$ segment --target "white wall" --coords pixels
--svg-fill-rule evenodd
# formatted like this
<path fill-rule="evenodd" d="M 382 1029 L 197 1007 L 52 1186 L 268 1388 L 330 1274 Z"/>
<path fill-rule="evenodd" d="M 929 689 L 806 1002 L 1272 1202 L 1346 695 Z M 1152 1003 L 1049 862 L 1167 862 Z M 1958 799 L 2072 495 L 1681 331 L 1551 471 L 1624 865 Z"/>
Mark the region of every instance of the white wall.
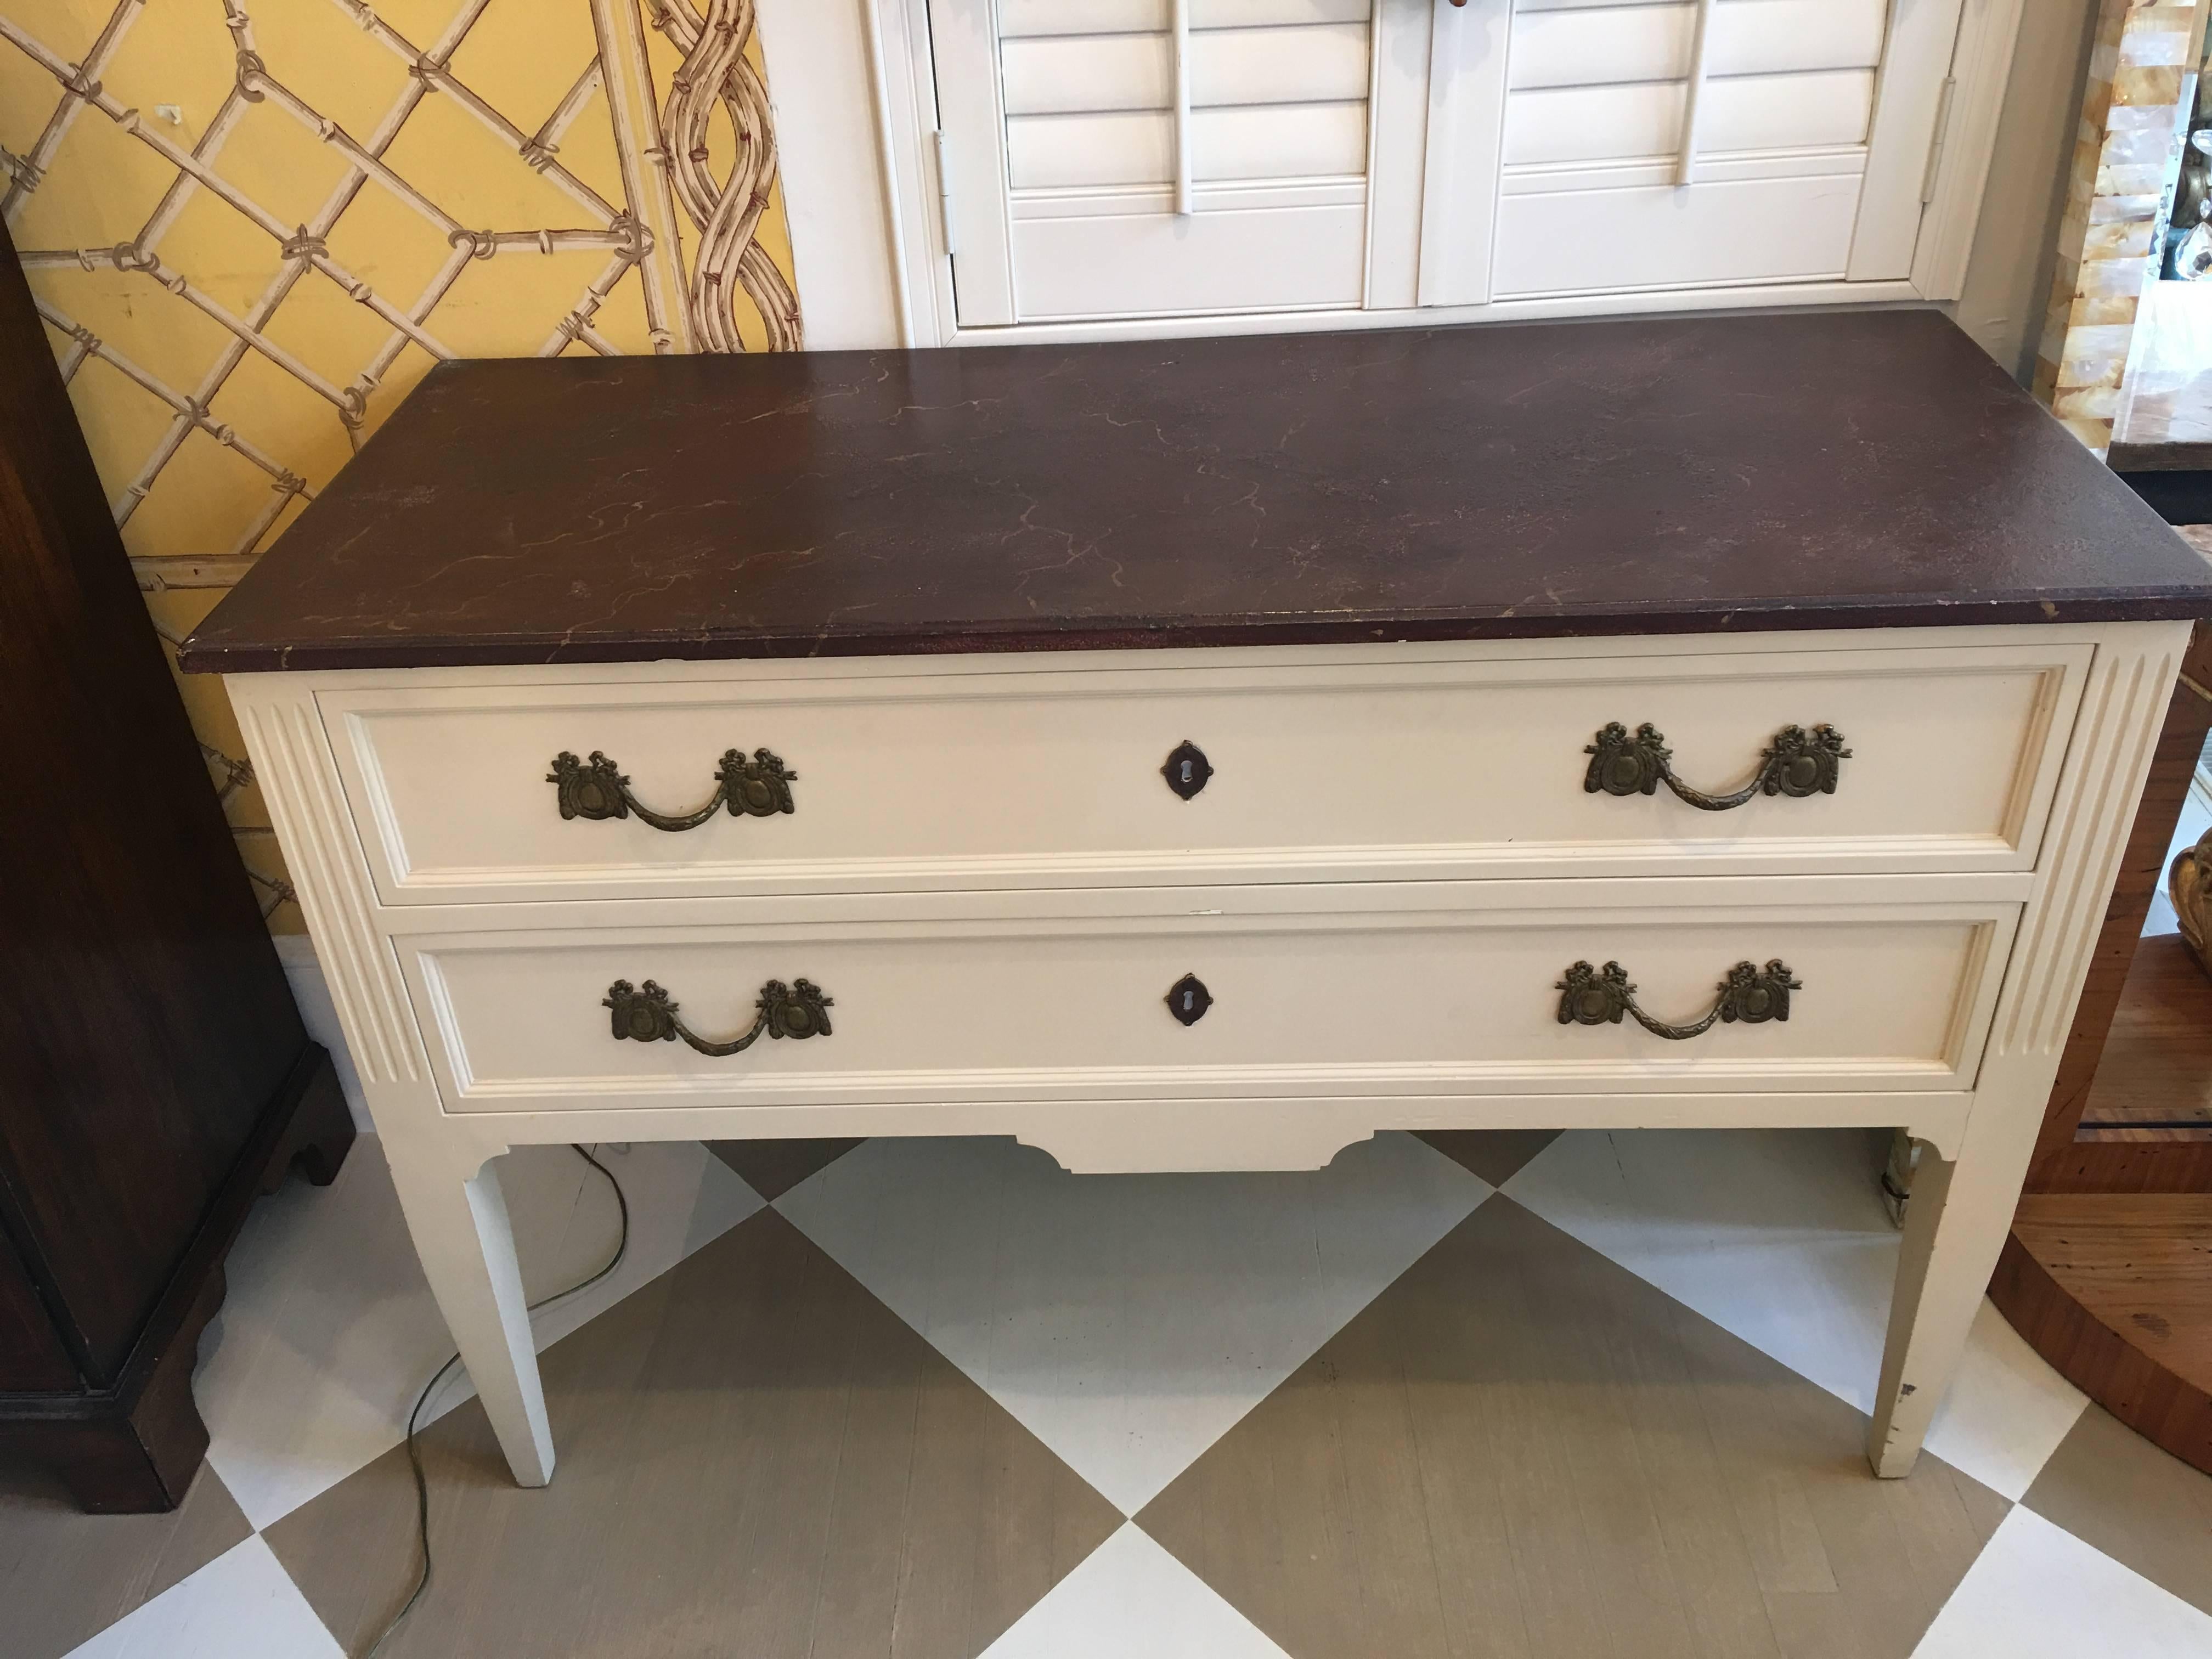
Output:
<path fill-rule="evenodd" d="M 2024 10 L 1990 175 L 1962 295 L 1952 312 L 1962 327 L 2023 382 L 2030 378 L 2054 271 L 2058 223 L 2078 120 L 2097 0 L 2029 0 Z"/>
<path fill-rule="evenodd" d="M 885 186 L 878 160 L 870 52 L 860 0 L 758 0 L 757 27 L 766 63 L 807 347 L 812 349 L 871 349 L 900 344 Z"/>

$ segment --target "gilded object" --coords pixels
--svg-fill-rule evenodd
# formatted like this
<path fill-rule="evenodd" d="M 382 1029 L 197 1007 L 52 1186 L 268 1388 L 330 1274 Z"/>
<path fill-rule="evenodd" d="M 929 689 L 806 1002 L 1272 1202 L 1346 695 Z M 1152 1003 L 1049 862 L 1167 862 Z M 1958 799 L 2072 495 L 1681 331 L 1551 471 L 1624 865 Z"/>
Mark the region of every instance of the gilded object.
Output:
<path fill-rule="evenodd" d="M 2201 966 L 2212 973 L 2212 960 L 2207 959 L 2208 922 L 2212 922 L 2212 830 L 2176 855 L 2169 869 L 2168 889 L 2183 939 Z"/>

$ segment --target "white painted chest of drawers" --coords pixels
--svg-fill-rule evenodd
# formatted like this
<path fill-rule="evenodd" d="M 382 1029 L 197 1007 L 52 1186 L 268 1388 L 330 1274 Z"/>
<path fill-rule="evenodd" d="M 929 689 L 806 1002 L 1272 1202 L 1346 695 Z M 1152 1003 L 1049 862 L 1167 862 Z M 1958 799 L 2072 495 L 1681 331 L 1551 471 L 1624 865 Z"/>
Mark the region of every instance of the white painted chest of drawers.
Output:
<path fill-rule="evenodd" d="M 903 1133 L 1014 1133 L 1080 1170 L 1314 1167 L 1379 1127 L 1903 1124 L 1973 1178 L 1915 1209 L 1976 1236 L 1923 1376 L 1941 1383 L 2008 1213 L 2187 626 L 2129 625 L 1620 641 L 888 659 L 863 663 L 386 671 L 236 677 L 231 690 L 416 1225 L 499 1233 L 488 1158 L 520 1141 Z M 1846 746 L 1828 791 L 1762 793 L 1725 811 L 1694 806 L 1667 786 L 1608 793 L 1589 754 L 1611 723 L 1656 727 L 1683 781 L 1716 793 L 1759 780 L 1780 727 L 1830 726 Z M 1786 1015 L 1735 1010 L 1692 1037 L 1657 1035 L 1601 995 L 1595 1024 L 1565 1006 L 1572 967 L 1615 962 L 1654 1021 L 1689 1024 L 1712 1011 L 1735 963 L 1788 972 Z M 599 754 L 663 820 L 564 814 L 556 757 Z M 791 811 L 700 813 L 729 750 L 766 751 Z M 508 1269 L 448 1295 L 458 1332 L 507 1328 L 515 1281 Z M 514 1449 L 544 1443 L 518 1346 Z M 1185 743 L 1203 755 L 1204 784 L 1186 799 L 1163 773 Z M 1909 1461 L 1918 1389 L 1881 1425 Z M 769 986 L 818 988 L 822 1006 L 763 1003 Z M 417 1184 L 477 1194 L 441 1207 Z M 1203 1008 L 1170 1006 L 1188 975 Z"/>
<path fill-rule="evenodd" d="M 1917 319 L 1763 322 L 1741 350 L 1729 323 L 1517 331 L 1483 343 L 1184 342 L 1166 363 L 1126 348 L 709 366 L 473 365 L 433 380 L 184 651 L 187 667 L 223 671 L 427 1270 L 519 1480 L 544 1481 L 554 1455 L 493 1158 L 526 1142 L 908 1134 L 1013 1134 L 1082 1171 L 1313 1168 L 1376 1130 L 1443 1127 L 1902 1125 L 1924 1143 L 1872 1431 L 1876 1470 L 1906 1472 L 1959 1356 L 2006 1230 L 2182 653 L 2212 587 L 2191 555 L 1990 368 Z M 1482 487 L 1449 477 L 1453 454 L 1540 439 L 1564 380 L 1604 465 L 1541 443 Z M 1323 392 L 1263 417 L 1227 394 L 1257 369 Z M 1720 383 L 1719 403 L 1692 418 L 1668 375 L 1686 363 Z M 695 429 L 703 407 L 766 459 L 739 466 Z M 1772 413 L 1777 364 L 1827 389 Z M 1671 339 L 1669 374 L 1632 365 Z M 692 382 L 736 374 L 720 404 Z"/>

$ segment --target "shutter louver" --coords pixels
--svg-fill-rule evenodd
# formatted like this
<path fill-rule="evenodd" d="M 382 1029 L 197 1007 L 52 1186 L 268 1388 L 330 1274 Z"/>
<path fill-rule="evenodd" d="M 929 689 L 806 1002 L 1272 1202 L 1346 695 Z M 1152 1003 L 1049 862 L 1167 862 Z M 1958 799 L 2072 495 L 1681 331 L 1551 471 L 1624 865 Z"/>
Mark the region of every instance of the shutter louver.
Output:
<path fill-rule="evenodd" d="M 1714 0 L 1692 146 L 1686 153 L 1684 126 L 1695 61 L 1699 5 L 1672 0 L 1598 4 L 1588 0 L 1516 0 L 1504 121 L 1493 291 L 1497 297 L 1844 276 L 1849 266 L 1887 32 L 1888 0 Z"/>
<path fill-rule="evenodd" d="M 1369 0 L 1188 0 L 1191 214 L 1176 214 L 1176 128 L 1170 0 L 1002 0 L 996 11 L 1015 313 L 1024 319 L 1360 304 L 1364 260 L 1370 32 Z"/>

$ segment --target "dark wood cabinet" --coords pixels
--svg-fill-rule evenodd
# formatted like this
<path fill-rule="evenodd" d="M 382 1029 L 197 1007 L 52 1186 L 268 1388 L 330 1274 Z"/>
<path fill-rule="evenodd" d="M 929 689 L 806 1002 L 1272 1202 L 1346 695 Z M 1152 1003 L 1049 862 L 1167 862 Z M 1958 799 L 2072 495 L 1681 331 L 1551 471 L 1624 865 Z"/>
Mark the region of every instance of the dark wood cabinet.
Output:
<path fill-rule="evenodd" d="M 0 1456 L 51 1462 L 91 1510 L 155 1510 L 179 1502 L 208 1444 L 189 1391 L 197 1337 L 222 1299 L 222 1261 L 255 1196 L 298 1160 L 320 1182 L 333 1177 L 353 1132 L 326 1054 L 307 1038 L 208 777 L 12 247 L 0 231 L 0 701 L 8 735 L 0 769 Z"/>

